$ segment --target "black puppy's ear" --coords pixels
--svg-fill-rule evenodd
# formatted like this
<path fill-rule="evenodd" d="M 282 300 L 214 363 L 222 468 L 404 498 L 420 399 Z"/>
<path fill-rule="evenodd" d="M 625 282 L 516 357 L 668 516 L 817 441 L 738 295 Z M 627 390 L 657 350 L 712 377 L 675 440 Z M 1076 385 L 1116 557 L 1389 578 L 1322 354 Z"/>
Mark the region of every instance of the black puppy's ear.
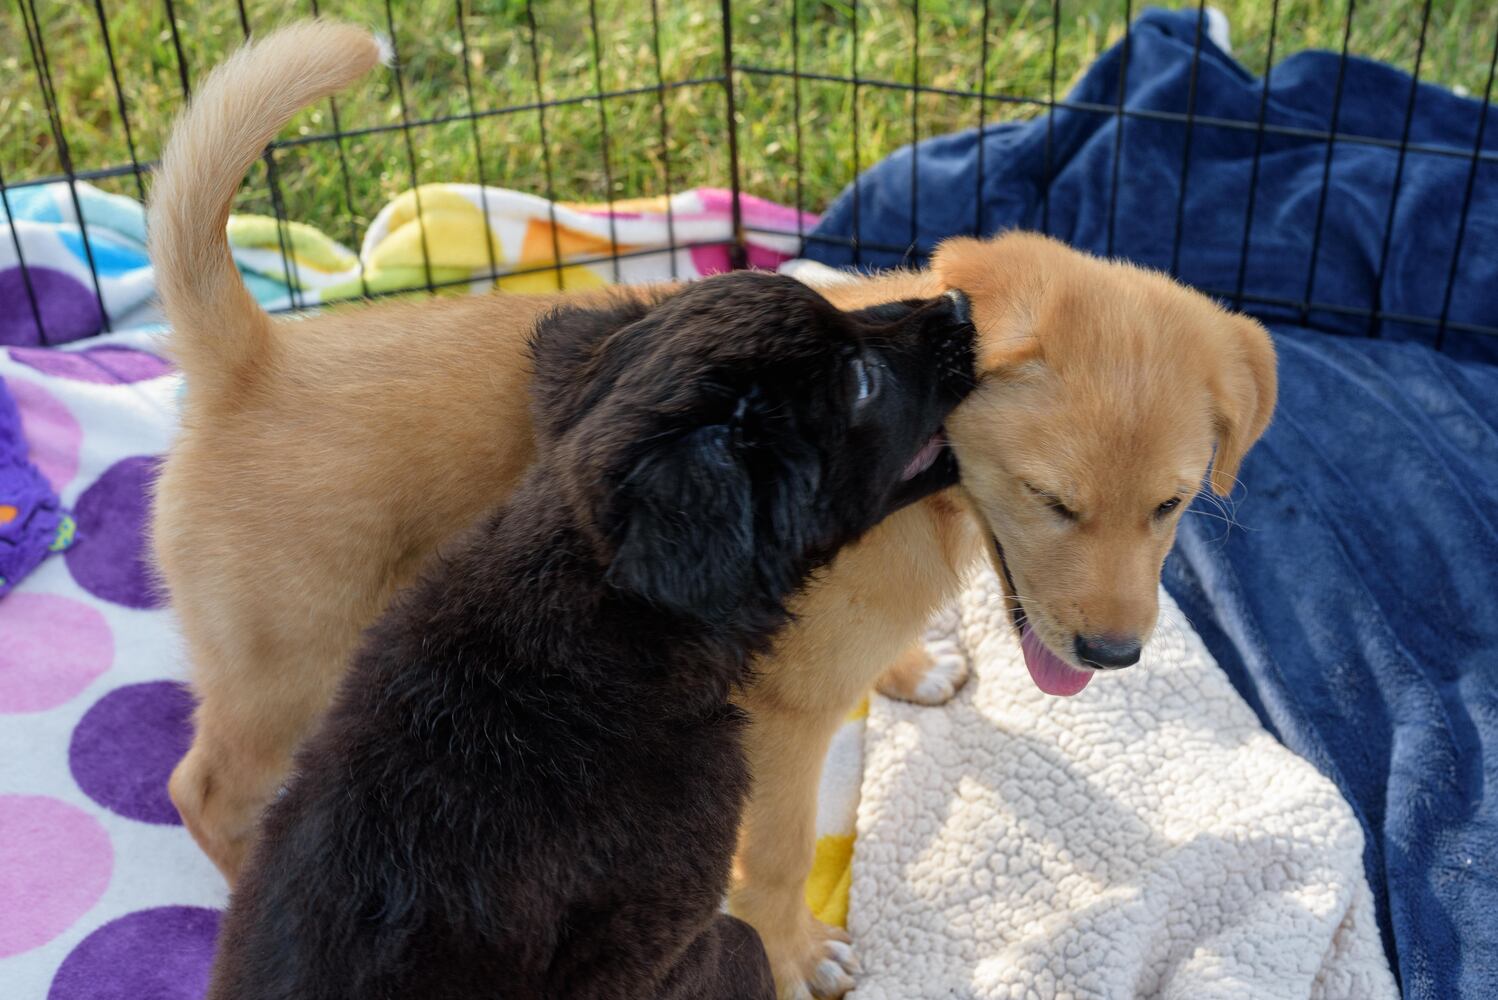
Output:
<path fill-rule="evenodd" d="M 529 346 L 534 374 L 531 388 L 533 425 L 539 443 L 546 443 L 560 437 L 585 414 L 609 386 L 611 379 L 596 370 L 600 346 L 613 335 L 646 317 L 655 303 L 650 298 L 627 298 L 597 307 L 561 306 L 542 316 L 531 332 Z"/>
<path fill-rule="evenodd" d="M 803 441 L 787 438 L 778 442 L 774 454 L 774 473 L 767 478 L 770 484 L 767 507 L 771 531 L 776 542 L 775 551 L 761 554 L 760 567 L 776 592 L 788 593 L 797 587 L 797 561 L 783 558 L 785 554 L 811 551 L 818 541 L 819 527 L 818 500 L 822 478 L 821 462 L 815 451 Z"/>
<path fill-rule="evenodd" d="M 703 427 L 653 451 L 634 467 L 623 486 L 622 533 L 607 578 L 615 586 L 632 591 L 660 607 L 706 621 L 721 621 L 745 600 L 753 580 L 754 512 L 750 473 L 735 452 L 732 430 L 726 426 Z"/>

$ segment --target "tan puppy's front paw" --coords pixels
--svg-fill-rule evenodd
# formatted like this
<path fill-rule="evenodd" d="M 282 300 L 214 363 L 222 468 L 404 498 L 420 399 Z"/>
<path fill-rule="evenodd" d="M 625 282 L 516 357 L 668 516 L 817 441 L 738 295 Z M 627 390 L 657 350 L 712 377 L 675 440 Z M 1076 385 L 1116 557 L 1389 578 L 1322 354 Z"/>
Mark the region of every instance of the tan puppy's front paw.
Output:
<path fill-rule="evenodd" d="M 952 640 L 943 639 L 926 645 L 911 646 L 886 670 L 877 683 L 879 693 L 894 699 L 926 705 L 940 705 L 950 700 L 968 679 L 970 669 L 967 657 Z"/>
<path fill-rule="evenodd" d="M 774 935 L 774 946 L 762 935 L 781 1000 L 838 1000 L 854 987 L 854 975 L 861 971 L 846 931 L 823 924 L 807 914 L 801 926 L 790 933 Z"/>

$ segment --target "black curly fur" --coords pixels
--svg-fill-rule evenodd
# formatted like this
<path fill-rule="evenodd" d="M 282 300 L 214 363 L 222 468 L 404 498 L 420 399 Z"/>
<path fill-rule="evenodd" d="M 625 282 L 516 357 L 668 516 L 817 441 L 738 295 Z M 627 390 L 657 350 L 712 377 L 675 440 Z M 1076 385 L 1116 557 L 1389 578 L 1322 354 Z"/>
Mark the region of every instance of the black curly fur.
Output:
<path fill-rule="evenodd" d="M 906 303 L 845 315 L 796 281 L 764 275 L 730 275 L 704 281 L 658 303 L 558 312 L 540 323 L 534 341 L 538 461 L 509 500 L 449 551 L 370 630 L 326 722 L 301 750 L 285 795 L 272 806 L 228 910 L 209 996 L 218 1000 L 383 1000 L 387 998 L 772 998 L 774 990 L 758 935 L 719 910 L 748 779 L 739 741 L 742 716 L 727 700 L 786 618 L 785 601 L 815 569 L 895 506 L 950 481 L 947 467 L 905 483 L 899 473 L 970 384 L 971 329 L 952 302 Z M 883 391 L 860 410 L 847 374 L 854 354 L 882 365 Z M 970 359 L 965 370 L 938 362 L 955 352 Z"/>

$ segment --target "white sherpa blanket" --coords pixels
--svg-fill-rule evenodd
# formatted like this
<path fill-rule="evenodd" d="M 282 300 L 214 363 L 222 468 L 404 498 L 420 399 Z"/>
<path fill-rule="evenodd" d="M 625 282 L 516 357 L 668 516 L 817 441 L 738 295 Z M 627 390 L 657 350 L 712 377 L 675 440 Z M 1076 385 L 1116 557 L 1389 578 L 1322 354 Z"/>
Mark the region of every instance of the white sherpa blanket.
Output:
<path fill-rule="evenodd" d="M 1333 785 L 1263 730 L 1170 600 L 1163 592 L 1161 625 L 1140 666 L 1096 680 L 1071 700 L 1046 697 L 1031 682 L 1009 628 L 996 578 L 985 570 L 965 593 L 946 625 L 973 661 L 974 680 L 943 709 L 923 708 L 876 697 L 868 719 L 849 920 L 865 970 L 854 996 L 859 1000 L 916 1000 L 920 998 L 1179 998 L 1183 1000 L 1378 1000 L 1399 997 L 1381 947 L 1363 864 L 1360 826 Z"/>

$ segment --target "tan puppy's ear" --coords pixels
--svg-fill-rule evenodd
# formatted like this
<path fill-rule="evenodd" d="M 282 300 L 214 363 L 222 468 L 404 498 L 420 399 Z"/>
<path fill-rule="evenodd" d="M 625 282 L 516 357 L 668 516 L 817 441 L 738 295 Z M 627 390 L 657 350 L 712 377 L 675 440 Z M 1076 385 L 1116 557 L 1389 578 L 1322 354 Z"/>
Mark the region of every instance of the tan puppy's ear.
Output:
<path fill-rule="evenodd" d="M 998 338 L 980 335 L 976 361 L 979 375 L 1013 373 L 1028 363 L 1040 361 L 1040 344 L 1037 338 L 1029 334 Z"/>
<path fill-rule="evenodd" d="M 1230 338 L 1221 356 L 1219 370 L 1211 382 L 1218 436 L 1209 484 L 1215 494 L 1225 496 L 1230 493 L 1244 457 L 1269 424 L 1277 397 L 1276 358 L 1272 340 L 1263 326 L 1248 317 L 1235 315 L 1228 318 Z"/>
<path fill-rule="evenodd" d="M 1051 241 L 1031 234 L 1012 233 L 986 241 L 961 236 L 944 241 L 934 253 L 931 268 L 945 288 L 961 289 L 975 305 L 974 322 L 978 332 L 976 363 L 979 376 L 1009 372 L 1038 359 L 1041 345 L 1034 335 L 1036 313 L 1045 290 L 1042 261 Z"/>

